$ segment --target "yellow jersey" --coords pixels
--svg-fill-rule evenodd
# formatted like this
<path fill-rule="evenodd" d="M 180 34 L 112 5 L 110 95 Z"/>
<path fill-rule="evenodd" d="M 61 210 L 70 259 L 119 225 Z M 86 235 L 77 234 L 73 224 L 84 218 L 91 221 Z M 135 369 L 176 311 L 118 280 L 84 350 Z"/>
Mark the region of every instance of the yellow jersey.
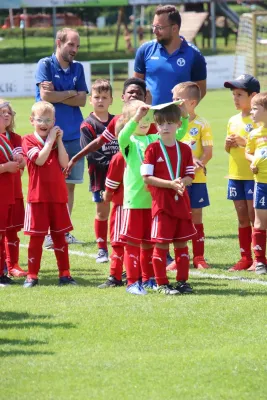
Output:
<path fill-rule="evenodd" d="M 253 130 L 250 134 L 247 143 L 246 148 L 246 152 L 250 154 L 254 154 L 254 158 L 253 163 L 258 169 L 258 173 L 254 175 L 255 181 L 261 183 L 267 183 L 267 128 L 261 127 Z"/>
<path fill-rule="evenodd" d="M 229 155 L 229 178 L 239 180 L 253 180 L 253 174 L 250 168 L 250 163 L 246 160 L 245 155 L 245 147 L 231 147 Z M 234 134 L 238 135 L 247 139 L 250 132 L 258 126 L 252 121 L 251 116 L 242 117 L 242 113 L 240 113 L 230 118 L 227 128 L 227 136 Z"/>
<path fill-rule="evenodd" d="M 197 115 L 191 122 L 190 120 L 187 132 L 181 141 L 189 145 L 192 151 L 194 157 L 198 159 L 202 156 L 203 152 L 203 147 L 208 146 L 213 146 L 213 140 L 211 128 L 208 122 L 203 118 Z M 206 183 L 206 177 L 202 168 L 195 172 L 195 178 L 193 183 Z"/>

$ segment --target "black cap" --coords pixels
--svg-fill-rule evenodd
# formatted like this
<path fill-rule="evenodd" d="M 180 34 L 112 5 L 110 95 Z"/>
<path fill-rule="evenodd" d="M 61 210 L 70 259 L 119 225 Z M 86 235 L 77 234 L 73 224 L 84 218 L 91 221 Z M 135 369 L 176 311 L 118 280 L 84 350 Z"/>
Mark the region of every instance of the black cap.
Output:
<path fill-rule="evenodd" d="M 254 92 L 259 93 L 260 91 L 260 84 L 258 80 L 254 77 L 248 74 L 244 74 L 239 76 L 239 77 L 232 81 L 227 81 L 223 84 L 225 88 L 236 89 L 243 89 L 250 92 Z"/>

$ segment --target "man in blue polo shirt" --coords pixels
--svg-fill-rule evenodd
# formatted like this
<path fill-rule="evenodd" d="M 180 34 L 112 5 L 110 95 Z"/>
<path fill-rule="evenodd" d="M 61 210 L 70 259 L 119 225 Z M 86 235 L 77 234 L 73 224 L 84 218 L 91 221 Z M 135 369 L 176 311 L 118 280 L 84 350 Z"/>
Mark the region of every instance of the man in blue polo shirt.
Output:
<path fill-rule="evenodd" d="M 193 45 L 187 42 L 179 33 L 181 25 L 181 17 L 176 7 L 172 5 L 157 6 L 154 18 L 152 28 L 157 39 L 145 43 L 137 50 L 134 68 L 134 76 L 145 80 L 148 89 L 151 93 L 152 97 L 152 104 L 155 105 L 172 101 L 172 95 L 171 91 L 174 86 L 179 83 L 189 81 L 195 82 L 200 86 L 202 98 L 206 93 L 206 77 L 207 75 L 205 59 L 197 48 Z"/>
<path fill-rule="evenodd" d="M 44 100 L 53 104 L 56 111 L 56 123 L 63 131 L 63 142 L 70 159 L 81 150 L 80 145 L 80 127 L 83 117 L 80 108 L 86 105 L 86 95 L 88 91 L 86 83 L 82 64 L 74 61 L 80 45 L 80 40 L 79 35 L 75 30 L 68 28 L 64 28 L 57 32 L 56 41 L 56 52 L 50 57 L 43 58 L 38 62 L 36 74 L 36 101 Z M 75 166 L 66 180 L 68 191 L 68 202 L 70 214 L 73 209 L 75 184 L 83 183 L 84 159 L 81 159 Z M 66 239 L 68 243 L 76 243 L 78 242 L 72 234 L 68 233 Z M 51 247 L 53 244 L 49 235 L 45 242 L 45 247 Z"/>

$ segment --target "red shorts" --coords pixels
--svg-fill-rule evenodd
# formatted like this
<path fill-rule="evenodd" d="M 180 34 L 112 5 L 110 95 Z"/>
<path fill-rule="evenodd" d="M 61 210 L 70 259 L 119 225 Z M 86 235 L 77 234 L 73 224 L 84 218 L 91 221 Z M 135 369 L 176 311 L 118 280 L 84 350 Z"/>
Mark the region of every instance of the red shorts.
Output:
<path fill-rule="evenodd" d="M 184 219 L 180 219 L 161 212 L 154 217 L 152 222 L 151 235 L 151 241 L 159 243 L 169 243 L 175 241 L 185 241 L 189 240 L 196 234 L 196 230 L 191 220 Z"/>
<path fill-rule="evenodd" d="M 63 203 L 27 203 L 26 206 L 24 228 L 24 233 L 27 235 L 39 236 L 43 236 L 47 234 L 49 229 L 53 233 L 67 233 L 73 229 L 71 221 L 67 204 Z"/>
<path fill-rule="evenodd" d="M 151 243 L 151 224 L 152 222 L 151 209 L 124 209 L 122 227 L 121 226 L 120 238 L 125 241 L 129 241 L 137 243 L 146 242 Z"/>
<path fill-rule="evenodd" d="M 1 204 L 0 207 L 0 234 L 5 233 L 5 232 L 7 228 L 11 223 L 12 205 L 6 204 Z"/>
<path fill-rule="evenodd" d="M 125 243 L 120 239 L 120 232 L 122 224 L 124 209 L 123 211 L 123 206 L 117 205 L 113 205 L 110 215 L 110 242 L 112 246 L 120 246 Z"/>
<path fill-rule="evenodd" d="M 11 209 L 11 223 L 7 228 L 7 230 L 17 231 L 17 232 L 21 230 L 23 228 L 24 222 L 24 217 L 25 213 L 24 208 L 24 202 L 22 198 L 18 199 L 15 199 L 15 204 L 12 204 Z"/>

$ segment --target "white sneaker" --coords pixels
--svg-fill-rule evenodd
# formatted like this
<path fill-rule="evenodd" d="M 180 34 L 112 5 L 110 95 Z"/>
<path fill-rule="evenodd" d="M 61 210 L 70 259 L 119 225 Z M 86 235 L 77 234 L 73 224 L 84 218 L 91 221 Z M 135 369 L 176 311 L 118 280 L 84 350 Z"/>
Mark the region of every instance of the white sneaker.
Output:
<path fill-rule="evenodd" d="M 163 285 L 161 285 L 157 287 L 157 291 L 160 293 L 162 293 L 166 295 L 180 295 L 180 292 L 175 288 L 171 285 L 167 284 Z"/>
<path fill-rule="evenodd" d="M 96 258 L 96 262 L 99 263 L 105 263 L 109 261 L 108 253 L 109 252 L 104 249 L 99 249 L 98 254 Z"/>
<path fill-rule="evenodd" d="M 52 249 L 54 245 L 53 242 L 51 235 L 46 235 L 45 238 L 44 243 L 44 247 L 47 249 Z"/>
<path fill-rule="evenodd" d="M 82 242 L 76 239 L 72 234 L 68 233 L 66 233 L 65 236 L 66 243 L 71 244 L 82 244 Z"/>

